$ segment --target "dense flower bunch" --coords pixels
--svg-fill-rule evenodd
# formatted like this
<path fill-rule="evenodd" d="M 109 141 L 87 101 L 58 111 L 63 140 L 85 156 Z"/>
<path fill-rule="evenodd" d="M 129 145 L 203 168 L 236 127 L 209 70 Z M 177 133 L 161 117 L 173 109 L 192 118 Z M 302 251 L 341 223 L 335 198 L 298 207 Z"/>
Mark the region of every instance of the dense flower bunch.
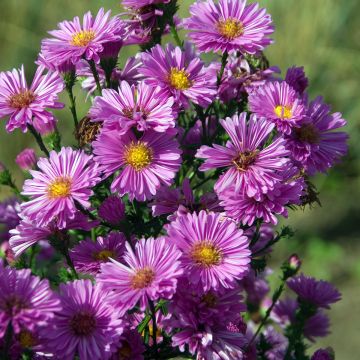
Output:
<path fill-rule="evenodd" d="M 190 7 L 190 18 L 181 20 L 176 16 L 177 0 L 123 0 L 124 13 L 115 16 L 101 8 L 95 16 L 88 11 L 84 17 L 62 22 L 43 40 L 32 85 L 27 84 L 24 67 L 0 73 L 0 114 L 9 133 L 17 129 L 31 132 L 43 153 L 41 158 L 33 149 L 24 149 L 15 160 L 27 176 L 21 191 L 17 189 L 8 169 L 0 165 L 0 183 L 12 187 L 16 196 L 0 203 L 0 221 L 4 226 L 1 236 L 0 285 L 0 354 L 2 359 L 170 359 L 176 357 L 204 360 L 269 359 L 310 359 L 307 343 L 329 334 L 329 320 L 325 311 L 342 296 L 331 284 L 298 273 L 301 262 L 294 254 L 282 265 L 279 288 L 270 296 L 267 261 L 276 242 L 293 234 L 288 226 L 276 231 L 274 227 L 289 211 L 319 201 L 310 176 L 329 169 L 347 153 L 347 134 L 339 129 L 347 124 L 340 113 L 333 113 L 321 97 L 311 100 L 307 93 L 308 81 L 302 67 L 291 67 L 282 78 L 277 67 L 270 67 L 262 51 L 272 42 L 273 26 L 271 16 L 256 3 L 249 4 L 244 0 L 199 0 Z M 64 89 L 68 92 L 75 128 L 73 146 L 62 146 L 52 109 L 64 108 L 58 97 Z M 79 81 L 87 95 L 88 113 L 79 114 L 72 90 Z M 318 349 L 311 359 L 332 359 L 332 349 Z M 124 46 L 140 45 L 139 53 L 124 60 Z M 172 33 L 174 42 L 161 46 L 162 34 Z M 181 41 L 178 29 L 185 30 L 188 41 Z M 289 297 L 280 297 L 287 287 Z"/>

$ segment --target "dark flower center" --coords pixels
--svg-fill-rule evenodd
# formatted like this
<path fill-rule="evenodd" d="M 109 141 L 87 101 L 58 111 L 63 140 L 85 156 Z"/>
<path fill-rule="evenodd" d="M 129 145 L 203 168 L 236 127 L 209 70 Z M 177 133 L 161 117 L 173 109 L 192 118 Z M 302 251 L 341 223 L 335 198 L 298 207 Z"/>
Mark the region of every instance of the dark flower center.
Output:
<path fill-rule="evenodd" d="M 109 250 L 105 249 L 94 253 L 93 256 L 94 259 L 102 262 L 106 262 L 109 261 L 109 257 L 114 258 L 116 254 L 114 253 L 116 252 Z"/>
<path fill-rule="evenodd" d="M 81 336 L 86 336 L 91 334 L 94 330 L 96 326 L 96 320 L 94 316 L 93 315 L 86 312 L 82 312 L 75 314 L 70 321 L 70 326 L 76 335 Z"/>
<path fill-rule="evenodd" d="M 11 295 L 7 299 L 0 303 L 0 308 L 4 310 L 4 312 L 10 316 L 16 315 L 17 314 L 23 309 L 27 308 L 27 305 L 23 299 L 21 299 L 15 295 Z"/>
<path fill-rule="evenodd" d="M 25 108 L 29 106 L 35 99 L 36 97 L 34 93 L 29 90 L 25 90 L 17 94 L 13 94 L 9 99 L 9 103 L 10 107 L 18 109 Z"/>
<path fill-rule="evenodd" d="M 209 308 L 214 308 L 216 305 L 218 301 L 217 296 L 210 292 L 208 292 L 202 296 L 201 301 L 206 304 Z"/>
<path fill-rule="evenodd" d="M 320 139 L 320 137 L 317 128 L 312 124 L 307 124 L 303 126 L 295 129 L 295 134 L 298 139 L 303 142 L 306 142 L 311 144 L 315 144 L 319 143 Z"/>
<path fill-rule="evenodd" d="M 131 359 L 132 351 L 131 347 L 127 341 L 125 341 L 121 344 L 123 345 L 118 349 L 118 359 L 121 360 L 127 360 Z"/>
<path fill-rule="evenodd" d="M 253 150 L 255 151 L 246 151 L 242 153 L 239 153 L 232 161 L 239 171 L 246 171 L 249 167 L 250 166 L 254 164 L 258 155 L 259 151 L 257 150 Z"/>

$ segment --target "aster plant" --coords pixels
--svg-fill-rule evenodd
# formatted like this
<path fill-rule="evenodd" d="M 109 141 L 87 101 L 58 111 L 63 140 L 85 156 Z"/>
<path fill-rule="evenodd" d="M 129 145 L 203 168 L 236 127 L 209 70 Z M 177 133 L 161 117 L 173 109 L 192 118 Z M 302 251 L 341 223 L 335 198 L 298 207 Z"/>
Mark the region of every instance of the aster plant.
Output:
<path fill-rule="evenodd" d="M 6 166 L 0 163 L 0 184 L 11 188 L 15 196 L 0 203 L 1 244 L 0 275 L 0 359 L 164 359 L 181 358 L 201 360 L 284 359 L 288 360 L 332 358 L 332 349 L 320 349 L 310 356 L 309 345 L 330 332 L 327 311 L 342 297 L 331 283 L 298 274 L 302 261 L 292 254 L 281 266 L 278 288 L 271 294 L 268 277 L 272 270 L 266 265 L 278 241 L 290 241 L 294 233 L 289 227 L 275 228 L 279 220 L 298 208 L 320 202 L 311 177 L 334 166 L 347 152 L 347 134 L 340 129 L 347 124 L 340 113 L 333 113 L 322 97 L 310 99 L 307 90 L 309 83 L 303 68 L 293 66 L 281 77 L 279 68 L 270 65 L 263 52 L 272 42 L 273 22 L 266 9 L 245 0 L 198 0 L 190 6 L 190 18 L 180 20 L 176 14 L 180 2 L 173 0 L 122 0 L 123 12 L 114 16 L 101 8 L 95 16 L 88 11 L 83 17 L 61 22 L 42 43 L 32 84 L 28 86 L 24 67 L 0 73 L 0 116 L 9 134 L 17 129 L 33 134 L 40 151 L 23 148 L 15 160 L 27 179 L 19 190 Z M 68 94 L 75 137 L 62 142 L 53 110 L 65 107 L 57 99 L 63 90 Z M 87 112 L 81 114 L 72 90 L 79 85 L 86 94 Z M 137 53 L 127 59 L 121 48 L 138 44 Z M 172 34 L 169 43 L 161 44 L 165 34 Z M 178 30 L 186 30 L 186 39 L 180 38 Z M 286 288 L 290 297 L 282 297 Z"/>

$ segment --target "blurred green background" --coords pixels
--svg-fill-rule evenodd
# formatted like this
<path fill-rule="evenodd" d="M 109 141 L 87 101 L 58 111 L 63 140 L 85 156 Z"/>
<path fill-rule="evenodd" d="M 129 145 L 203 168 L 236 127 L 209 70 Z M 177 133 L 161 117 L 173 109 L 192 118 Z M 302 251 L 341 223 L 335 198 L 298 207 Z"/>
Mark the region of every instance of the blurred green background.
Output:
<path fill-rule="evenodd" d="M 310 97 L 322 94 L 327 102 L 333 104 L 333 111 L 340 111 L 348 121 L 347 131 L 351 134 L 349 154 L 341 165 L 336 167 L 326 175 L 319 176 L 315 181 L 321 193 L 320 198 L 323 206 L 311 210 L 291 212 L 289 221 L 285 222 L 296 229 L 296 237 L 278 245 L 272 260 L 274 268 L 291 253 L 296 251 L 303 259 L 303 272 L 334 282 L 343 293 L 343 300 L 334 306 L 331 315 L 333 325 L 331 335 L 318 343 L 325 346 L 330 345 L 335 348 L 338 360 L 356 359 L 360 350 L 360 286 L 360 242 L 360 195 L 359 160 L 360 148 L 359 134 L 360 116 L 360 39 L 360 0 L 261 0 L 261 4 L 272 14 L 276 26 L 275 43 L 266 52 L 271 64 L 280 66 L 284 73 L 287 67 L 294 65 L 303 65 L 310 79 Z M 57 22 L 82 14 L 89 9 L 96 12 L 100 6 L 120 12 L 119 0 L 25 0 L 1 0 L 0 33 L 0 72 L 24 64 L 30 77 L 34 71 L 34 62 L 40 48 L 40 42 L 48 30 L 56 28 Z M 33 145 L 30 135 L 17 132 L 7 135 L 4 129 L 5 120 L 0 127 L 0 158 L 13 172 L 19 185 L 24 180 L 14 161 L 16 154 L 26 147 Z M 69 110 L 58 112 L 60 130 L 65 134 L 65 142 L 71 143 L 72 121 Z M 84 95 L 78 90 L 79 116 L 85 115 L 89 104 L 83 104 Z M 181 7 L 180 11 L 183 16 L 187 14 L 190 0 L 180 0 Z M 129 49 L 121 53 L 120 62 L 137 49 Z M 1 189 L 0 198 L 7 196 L 6 190 Z M 62 95 L 62 100 L 67 102 L 67 97 Z"/>

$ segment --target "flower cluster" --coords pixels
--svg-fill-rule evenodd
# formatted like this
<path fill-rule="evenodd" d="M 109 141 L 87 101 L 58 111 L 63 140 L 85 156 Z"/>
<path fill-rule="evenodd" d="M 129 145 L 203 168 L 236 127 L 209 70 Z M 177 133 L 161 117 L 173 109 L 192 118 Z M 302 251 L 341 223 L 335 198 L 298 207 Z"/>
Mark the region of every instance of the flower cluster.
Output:
<path fill-rule="evenodd" d="M 0 352 L 7 359 L 169 359 L 181 356 L 197 360 L 306 359 L 307 342 L 329 334 L 329 321 L 325 311 L 342 296 L 330 283 L 297 274 L 302 261 L 294 254 L 283 264 L 280 288 L 270 297 L 267 261 L 276 242 L 291 235 L 289 227 L 277 232 L 274 226 L 292 210 L 318 200 L 310 176 L 329 169 L 347 153 L 347 133 L 338 130 L 347 124 L 340 113 L 333 113 L 321 97 L 309 100 L 307 79 L 303 68 L 291 67 L 283 78 L 276 66 L 270 67 L 263 51 L 272 41 L 273 26 L 271 16 L 256 3 L 248 4 L 246 0 L 199 0 L 190 7 L 190 17 L 182 20 L 176 17 L 177 0 L 123 0 L 124 12 L 115 16 L 101 8 L 94 17 L 89 11 L 83 17 L 61 22 L 42 43 L 32 84 L 28 87 L 23 67 L 0 73 L 0 117 L 5 119 L 8 133 L 18 129 L 31 132 L 44 155 L 39 156 L 34 149 L 25 149 L 15 159 L 27 177 L 21 190 L 17 188 L 8 170 L 0 163 L 0 184 L 11 187 L 16 196 L 0 203 L 1 242 L 0 279 Z M 75 127 L 73 146 L 63 146 L 52 109 L 62 109 L 57 97 L 63 90 L 67 91 Z M 73 90 L 78 81 L 86 94 L 88 113 L 80 120 Z M 126 60 L 121 49 L 129 45 L 140 45 L 140 51 Z M 297 297 L 280 299 L 286 284 Z M 319 349 L 312 359 L 330 357 L 331 351 Z M 162 35 L 172 33 L 174 42 L 161 46 Z M 182 41 L 177 33 L 180 28 L 187 30 L 186 40 Z"/>

